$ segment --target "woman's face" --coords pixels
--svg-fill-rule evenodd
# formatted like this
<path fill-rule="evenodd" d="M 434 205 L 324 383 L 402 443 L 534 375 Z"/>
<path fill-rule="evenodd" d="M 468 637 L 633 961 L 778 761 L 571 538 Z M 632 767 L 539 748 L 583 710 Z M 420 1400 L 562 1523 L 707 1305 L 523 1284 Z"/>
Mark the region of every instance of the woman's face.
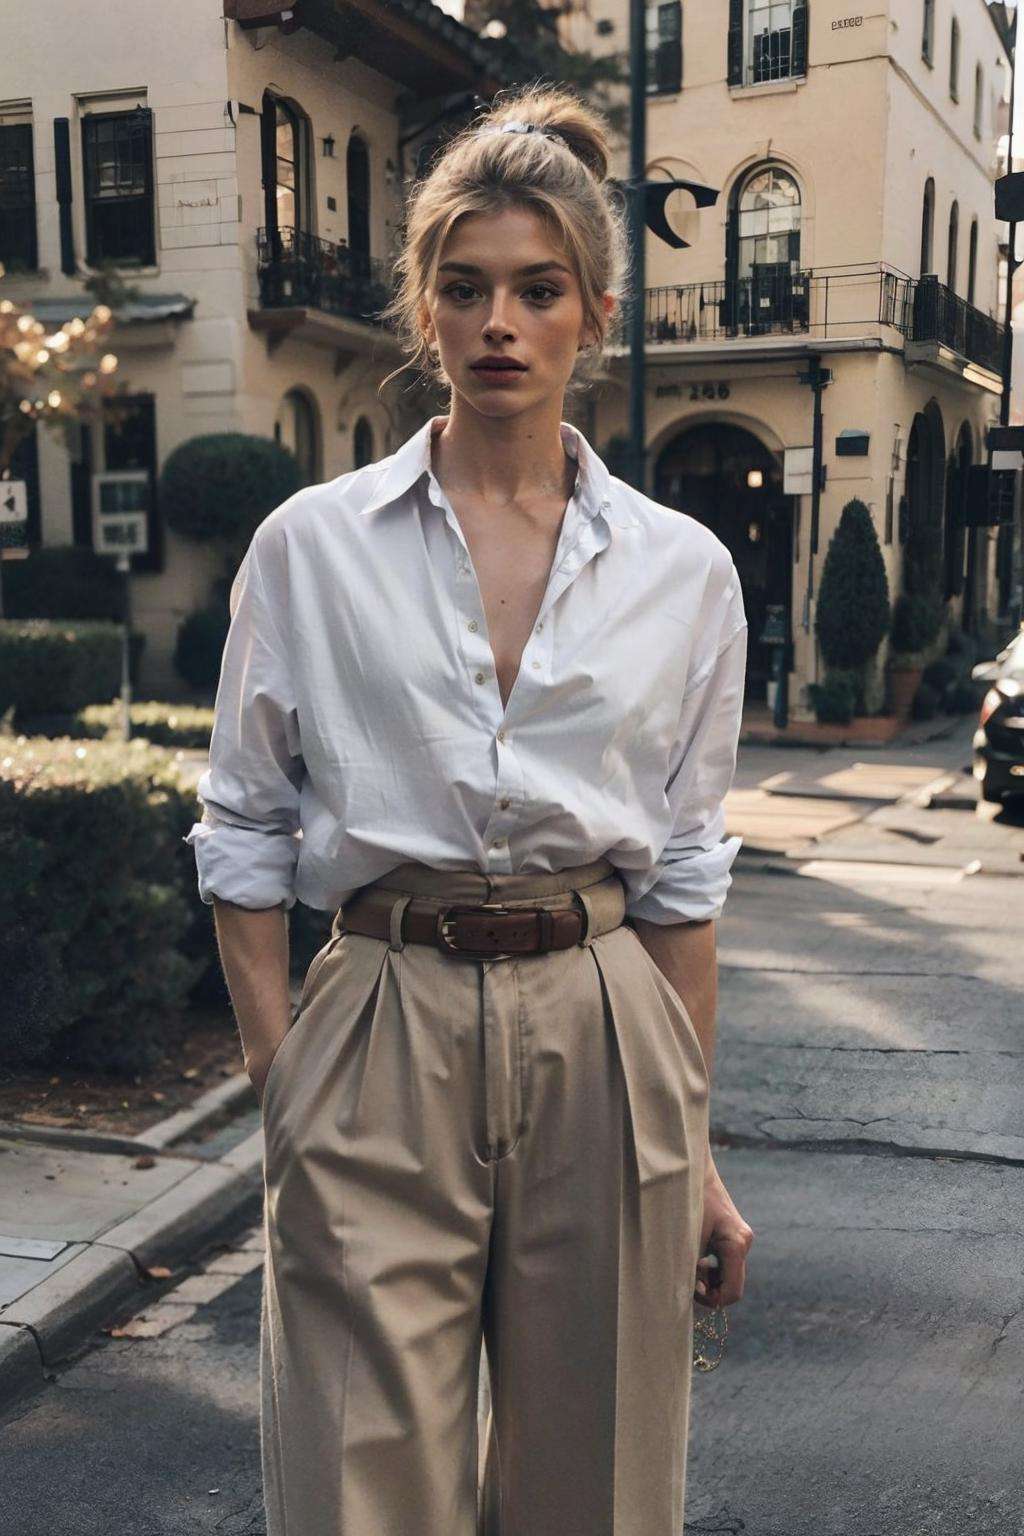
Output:
<path fill-rule="evenodd" d="M 570 257 L 553 243 L 541 217 L 530 209 L 511 208 L 492 214 L 464 215 L 449 233 L 441 252 L 435 283 L 428 292 L 421 317 L 427 342 L 435 347 L 455 393 L 485 415 L 510 416 L 551 397 L 561 399 L 576 362 L 579 347 L 593 338 L 585 330 L 582 297 Z M 487 373 L 477 365 L 488 354 L 523 365 L 521 369 Z"/>

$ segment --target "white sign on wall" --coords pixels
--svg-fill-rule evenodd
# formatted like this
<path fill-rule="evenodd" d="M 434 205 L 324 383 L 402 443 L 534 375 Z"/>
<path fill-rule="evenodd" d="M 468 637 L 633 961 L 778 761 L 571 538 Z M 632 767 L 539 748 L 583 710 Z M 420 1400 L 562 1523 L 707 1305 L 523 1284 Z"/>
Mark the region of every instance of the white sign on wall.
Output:
<path fill-rule="evenodd" d="M 784 449 L 783 486 L 783 495 L 810 495 L 813 491 L 813 446 L 805 447 L 788 447 Z"/>

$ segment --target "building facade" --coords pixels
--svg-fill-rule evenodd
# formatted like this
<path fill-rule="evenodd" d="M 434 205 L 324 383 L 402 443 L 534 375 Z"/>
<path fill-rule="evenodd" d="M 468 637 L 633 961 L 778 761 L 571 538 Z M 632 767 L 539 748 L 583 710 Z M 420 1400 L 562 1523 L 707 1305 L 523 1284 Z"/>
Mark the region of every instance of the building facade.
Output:
<path fill-rule="evenodd" d="M 998 638 L 1010 604 L 1009 560 L 997 529 L 960 525 L 967 467 L 985 460 L 985 432 L 999 415 L 1006 226 L 994 220 L 993 190 L 1009 92 L 1007 9 L 978 0 L 888 0 L 870 16 L 814 0 L 672 0 L 648 5 L 648 178 L 689 180 L 718 194 L 700 209 L 684 190 L 671 193 L 665 209 L 680 246 L 647 236 L 645 280 L 647 491 L 705 521 L 729 544 L 742 578 L 750 625 L 748 701 L 769 700 L 773 647 L 763 638 L 770 614 L 785 627 L 790 715 L 809 719 L 808 685 L 824 675 L 813 627 L 822 562 L 844 504 L 856 495 L 872 510 L 894 598 L 901 591 L 908 542 L 936 541 L 953 616 L 987 641 Z M 75 453 L 43 428 L 24 442 L 13 471 L 29 483 L 30 544 L 92 544 L 94 479 L 109 471 L 144 470 L 150 475 L 149 554 L 132 557 L 134 623 L 147 634 L 139 693 L 173 698 L 186 692 L 171 663 L 180 623 L 208 600 L 220 555 L 168 529 L 159 506 L 158 470 L 177 444 L 202 433 L 237 430 L 276 438 L 293 449 L 307 484 L 387 454 L 439 403 L 421 388 L 377 385 L 402 359 L 373 312 L 388 297 L 406 187 L 442 135 L 503 84 L 459 0 L 307 0 L 299 12 L 277 0 L 183 0 L 173 8 L 122 0 L 87 12 L 63 0 L 9 28 L 0 69 L 0 256 L 9 270 L 1 291 L 52 326 L 93 308 L 81 280 L 110 259 L 139 295 L 119 310 L 111 345 L 135 402 L 129 425 L 82 428 Z M 610 346 L 605 375 L 582 409 L 580 424 L 612 464 L 628 422 L 628 356 L 622 338 Z M 628 0 L 576 0 L 558 10 L 567 48 L 626 49 Z"/>
<path fill-rule="evenodd" d="M 388 295 L 406 182 L 451 110 L 502 84 L 489 74 L 490 55 L 473 32 L 426 0 L 303 5 L 301 26 L 290 7 L 265 0 L 180 0 L 173 7 L 123 0 L 87 9 L 59 0 L 46 11 L 8 22 L 0 71 L 0 258 L 7 268 L 0 292 L 53 327 L 94 307 L 82 281 L 108 260 L 139 296 L 119 309 L 109 342 L 134 401 L 128 424 L 82 427 L 74 453 L 44 426 L 23 442 L 11 472 L 29 485 L 29 546 L 93 543 L 93 476 L 126 469 L 150 472 L 149 553 L 132 557 L 133 623 L 146 634 L 138 694 L 180 698 L 187 690 L 171 664 L 179 625 L 188 614 L 206 604 L 222 559 L 212 547 L 179 538 L 161 516 L 157 482 L 160 468 L 173 448 L 199 434 L 234 430 L 278 439 L 295 452 L 304 484 L 326 479 L 392 451 L 422 420 L 423 403 L 415 390 L 376 387 L 402 360 L 392 337 L 371 317 Z"/>
<path fill-rule="evenodd" d="M 993 188 L 1010 87 L 1004 10 L 979 0 L 889 0 L 870 14 L 818 0 L 673 0 L 648 7 L 648 179 L 683 179 L 718 191 L 717 201 L 698 209 L 687 191 L 671 192 L 665 213 L 686 247 L 673 248 L 651 233 L 645 249 L 647 492 L 706 521 L 729 545 L 741 574 L 750 624 L 748 702 L 771 698 L 772 648 L 763 638 L 770 608 L 784 608 L 791 717 L 810 719 L 807 686 L 824 676 L 813 625 L 823 557 L 845 503 L 857 496 L 870 508 L 885 559 L 892 598 L 901 592 L 908 540 L 941 544 L 944 591 L 954 618 L 989 642 L 998 635 L 1010 602 L 1009 565 L 995 528 L 961 526 L 966 467 L 986 459 L 985 430 L 1000 417 L 1004 293 L 999 271 L 1006 226 L 995 221 Z M 623 344 L 591 409 L 591 431 L 606 450 L 628 427 L 628 358 Z M 624 47 L 630 9 L 624 0 L 590 0 L 594 47 Z M 816 413 L 822 448 L 818 495 L 812 482 Z"/>

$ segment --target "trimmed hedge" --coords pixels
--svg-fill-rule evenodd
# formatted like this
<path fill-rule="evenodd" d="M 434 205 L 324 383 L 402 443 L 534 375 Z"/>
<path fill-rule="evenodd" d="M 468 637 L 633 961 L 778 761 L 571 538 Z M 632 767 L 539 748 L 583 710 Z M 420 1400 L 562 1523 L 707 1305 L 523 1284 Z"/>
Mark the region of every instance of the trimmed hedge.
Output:
<path fill-rule="evenodd" d="M 168 751 L 145 743 L 93 742 L 0 735 L 0 858 L 6 876 L 0 886 L 0 929 L 5 995 L 0 1020 L 0 1056 L 7 1066 L 58 1063 L 130 1074 L 146 1070 L 182 1031 L 192 989 L 204 980 L 216 958 L 209 948 L 209 926 L 196 910 L 194 859 L 182 839 L 194 819 L 195 791 L 181 777 Z"/>
<path fill-rule="evenodd" d="M 853 718 L 857 699 L 857 681 L 849 671 L 838 670 L 827 673 L 823 683 L 808 685 L 809 698 L 819 723 L 830 723 L 849 724 Z"/>
<path fill-rule="evenodd" d="M 894 605 L 890 634 L 892 653 L 916 655 L 926 650 L 938 636 L 944 617 L 944 604 L 939 593 L 935 591 L 929 593 L 901 594 Z"/>
<path fill-rule="evenodd" d="M 3 573 L 4 617 L 8 619 L 36 618 L 122 621 L 124 596 L 123 578 L 111 557 L 99 554 L 90 547 L 79 545 L 49 545 L 36 548 L 24 559 L 5 562 Z"/>
<path fill-rule="evenodd" d="M 0 716 L 13 707 L 15 724 L 34 715 L 72 713 L 89 704 L 108 700 L 121 689 L 122 628 L 114 622 L 0 618 Z M 133 684 L 146 637 L 142 632 L 132 632 L 129 671 Z"/>
<path fill-rule="evenodd" d="M 214 716 L 213 708 L 209 706 L 159 701 L 132 702 L 130 713 L 132 739 L 144 738 L 155 745 L 184 749 L 209 749 Z M 26 717 L 19 721 L 19 733 L 46 737 L 68 736 L 80 740 L 101 740 L 109 736 L 120 740 L 122 709 L 121 698 L 117 697 L 106 703 L 91 704 L 76 712 Z"/>
<path fill-rule="evenodd" d="M 215 691 L 219 678 L 224 647 L 230 624 L 230 607 L 225 604 L 213 604 L 189 614 L 179 627 L 173 661 L 177 673 L 194 688 Z"/>

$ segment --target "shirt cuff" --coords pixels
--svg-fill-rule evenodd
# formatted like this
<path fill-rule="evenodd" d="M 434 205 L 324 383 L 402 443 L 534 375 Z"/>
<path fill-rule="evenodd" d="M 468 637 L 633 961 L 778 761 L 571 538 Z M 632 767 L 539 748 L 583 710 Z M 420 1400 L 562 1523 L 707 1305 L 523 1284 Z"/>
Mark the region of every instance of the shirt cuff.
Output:
<path fill-rule="evenodd" d="M 702 921 L 720 917 L 732 878 L 730 869 L 742 844 L 742 837 L 732 835 L 708 850 L 698 850 L 659 864 L 647 883 L 633 872 L 619 870 L 627 889 L 626 916 L 666 925 L 683 921 Z"/>
<path fill-rule="evenodd" d="M 261 832 L 226 824 L 196 822 L 182 841 L 193 847 L 197 868 L 199 895 L 205 904 L 212 905 L 214 896 L 246 908 L 263 910 L 283 903 L 287 911 L 295 905 L 295 873 L 299 852 L 299 840 L 294 834 Z"/>

